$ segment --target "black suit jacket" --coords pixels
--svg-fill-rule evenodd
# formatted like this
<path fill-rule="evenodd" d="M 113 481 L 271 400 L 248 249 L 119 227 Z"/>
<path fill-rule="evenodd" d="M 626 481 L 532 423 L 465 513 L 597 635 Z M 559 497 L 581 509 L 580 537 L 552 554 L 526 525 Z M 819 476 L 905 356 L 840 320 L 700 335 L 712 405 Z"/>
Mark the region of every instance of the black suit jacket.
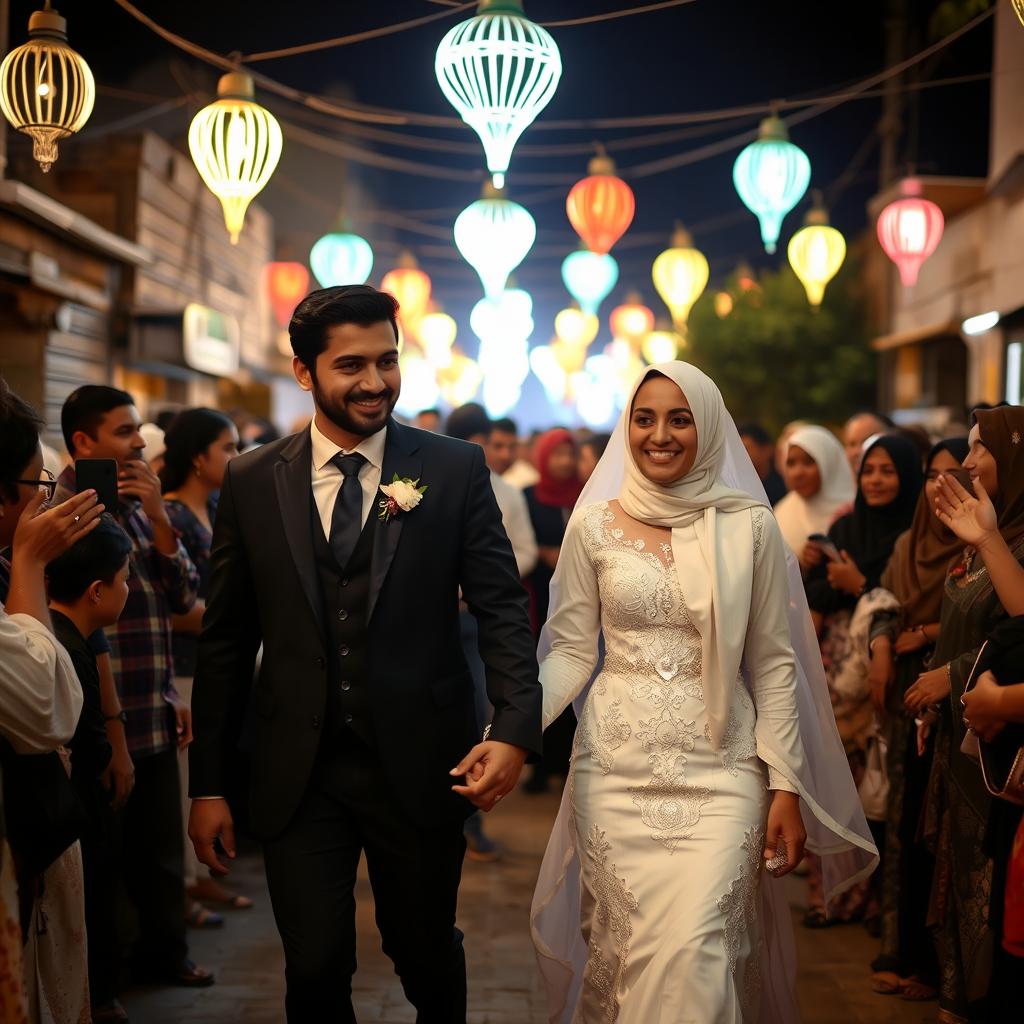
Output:
<path fill-rule="evenodd" d="M 459 588 L 479 624 L 479 645 L 494 713 L 491 738 L 540 752 L 542 694 L 528 616 L 528 603 L 502 523 L 480 447 L 390 422 L 383 461 L 382 484 L 397 475 L 429 485 L 421 504 L 375 530 L 367 630 L 370 666 L 368 696 L 373 727 L 389 783 L 381 799 L 398 799 L 408 815 L 422 824 L 469 813 L 473 807 L 452 793 L 449 771 L 477 741 L 472 682 L 459 640 Z M 266 839 L 285 829 L 307 789 L 325 722 L 329 655 L 311 533 L 311 437 L 307 430 L 233 460 L 223 483 L 213 539 L 210 582 L 193 695 L 194 740 L 190 749 L 190 796 L 225 795 L 251 690 L 256 722 L 250 808 L 252 832 Z M 264 648 L 258 680 L 251 684 L 259 644 Z"/>

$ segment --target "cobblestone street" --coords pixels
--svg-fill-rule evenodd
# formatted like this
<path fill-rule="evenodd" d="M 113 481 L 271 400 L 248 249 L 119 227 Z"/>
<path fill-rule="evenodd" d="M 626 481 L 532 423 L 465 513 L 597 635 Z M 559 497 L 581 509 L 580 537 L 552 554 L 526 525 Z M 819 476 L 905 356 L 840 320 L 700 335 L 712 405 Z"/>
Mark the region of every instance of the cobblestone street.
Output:
<path fill-rule="evenodd" d="M 460 925 L 465 932 L 469 975 L 469 1021 L 473 1024 L 545 1024 L 544 1007 L 526 922 L 532 888 L 557 804 L 555 796 L 529 797 L 518 791 L 488 818 L 489 831 L 505 846 L 505 857 L 496 864 L 465 863 L 460 903 Z M 231 885 L 258 901 L 255 910 L 229 913 L 223 930 L 190 933 L 193 958 L 217 971 L 217 984 L 208 990 L 132 989 L 124 999 L 134 1024 L 165 1024 L 244 1021 L 248 1024 L 281 1024 L 283 1020 L 283 960 L 264 884 L 261 859 L 255 854 L 243 857 L 232 873 Z M 867 964 L 875 954 L 876 945 L 859 925 L 811 932 L 796 925 L 800 963 L 799 989 L 805 1024 L 924 1024 L 935 1020 L 936 1003 L 914 1005 L 870 992 Z M 413 1024 L 416 1014 L 405 1001 L 390 964 L 380 951 L 368 882 L 363 875 L 359 891 L 359 968 L 354 983 L 356 1012 L 361 1024 Z M 799 912 L 804 883 L 790 880 L 794 913 Z"/>

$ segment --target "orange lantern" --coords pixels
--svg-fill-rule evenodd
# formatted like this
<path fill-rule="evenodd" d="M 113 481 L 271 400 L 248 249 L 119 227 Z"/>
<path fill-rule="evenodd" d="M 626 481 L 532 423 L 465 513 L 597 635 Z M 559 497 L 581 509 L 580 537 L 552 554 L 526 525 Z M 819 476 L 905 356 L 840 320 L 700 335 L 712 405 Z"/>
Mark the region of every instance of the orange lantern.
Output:
<path fill-rule="evenodd" d="M 293 261 L 276 261 L 266 265 L 266 286 L 278 327 L 286 328 L 298 303 L 308 293 L 309 279 L 309 272 L 303 264 Z"/>
<path fill-rule="evenodd" d="M 615 175 L 615 163 L 602 152 L 590 161 L 588 168 L 589 176 L 576 183 L 568 194 L 566 205 L 568 219 L 589 250 L 600 255 L 606 254 L 631 225 L 635 211 L 635 197 L 627 183 Z"/>
<path fill-rule="evenodd" d="M 613 338 L 624 339 L 636 343 L 655 328 L 655 316 L 653 311 L 642 303 L 637 293 L 630 293 L 625 303 L 613 309 L 609 317 L 609 324 Z"/>
<path fill-rule="evenodd" d="M 407 251 L 401 257 L 399 266 L 384 276 L 381 285 L 381 290 L 390 293 L 398 301 L 402 318 L 407 324 L 416 323 L 427 313 L 431 294 L 431 281 L 428 275 L 419 269 L 414 256 Z"/>

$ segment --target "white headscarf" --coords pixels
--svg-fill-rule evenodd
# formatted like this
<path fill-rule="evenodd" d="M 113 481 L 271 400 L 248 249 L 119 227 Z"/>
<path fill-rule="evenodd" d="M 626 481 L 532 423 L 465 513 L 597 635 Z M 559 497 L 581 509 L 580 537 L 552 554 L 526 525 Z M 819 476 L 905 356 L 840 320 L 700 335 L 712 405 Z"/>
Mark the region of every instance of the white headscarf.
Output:
<path fill-rule="evenodd" d="M 631 409 L 638 389 L 653 371 L 673 381 L 683 392 L 694 418 L 699 446 L 694 464 L 685 477 L 666 487 L 650 481 L 636 465 L 628 438 L 630 418 L 624 414 L 620 426 L 626 451 L 625 478 L 618 498 L 624 511 L 638 522 L 673 530 L 673 547 L 681 538 L 681 529 L 695 525 L 708 572 L 707 576 L 687 571 L 686 560 L 674 551 L 680 584 L 693 622 L 702 639 L 702 661 L 704 676 L 713 683 L 704 690 L 712 745 L 717 749 L 725 732 L 735 682 L 739 673 L 747 627 L 753 571 L 753 529 L 749 510 L 763 503 L 748 492 L 726 486 L 722 481 L 728 427 L 734 428 L 718 388 L 708 376 L 691 364 L 677 361 L 653 365 L 636 381 L 625 408 Z M 701 584 L 710 583 L 710 592 Z"/>
<path fill-rule="evenodd" d="M 788 440 L 788 447 L 796 445 L 805 451 L 817 465 L 821 480 L 820 490 L 808 500 L 791 491 L 775 506 L 775 515 L 786 544 L 798 556 L 812 533 L 826 533 L 839 509 L 850 504 L 855 498 L 856 486 L 844 448 L 832 432 L 820 426 L 807 425 L 795 430 Z"/>

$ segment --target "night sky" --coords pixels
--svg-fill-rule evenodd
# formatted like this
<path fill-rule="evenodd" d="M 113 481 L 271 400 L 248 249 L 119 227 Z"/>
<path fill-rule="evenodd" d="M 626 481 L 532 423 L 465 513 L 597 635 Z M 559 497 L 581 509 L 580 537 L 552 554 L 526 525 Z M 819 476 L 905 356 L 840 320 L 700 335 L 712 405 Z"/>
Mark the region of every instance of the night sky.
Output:
<path fill-rule="evenodd" d="M 561 49 L 565 72 L 553 100 L 516 149 L 509 175 L 509 196 L 527 206 L 538 221 L 538 244 L 515 277 L 535 297 L 536 344 L 548 341 L 553 314 L 568 301 L 558 273 L 562 258 L 579 243 L 564 214 L 564 193 L 586 173 L 588 153 L 532 153 L 529 148 L 606 143 L 637 196 L 637 219 L 614 253 L 622 268 L 619 285 L 601 312 L 636 288 L 660 316 L 665 312 L 650 281 L 651 260 L 667 245 L 674 220 L 681 218 L 711 262 L 713 285 L 744 259 L 759 269 L 784 261 L 785 240 L 800 226 L 806 205 L 787 217 L 777 257 L 763 253 L 756 220 L 742 205 L 732 186 L 731 168 L 740 147 L 699 163 L 651 176 L 631 178 L 628 169 L 754 128 L 761 115 L 688 128 L 689 138 L 672 126 L 618 130 L 544 130 L 543 121 L 688 112 L 832 93 L 885 67 L 883 22 L 887 8 L 903 6 L 908 14 L 907 56 L 932 43 L 927 24 L 939 0 L 866 0 L 853 4 L 777 0 L 773 4 L 699 0 L 691 5 L 588 26 L 551 29 Z M 400 248 L 409 246 L 433 280 L 435 297 L 460 321 L 460 343 L 473 352 L 467 312 L 481 294 L 477 278 L 445 238 L 458 211 L 479 196 L 479 182 L 445 180 L 347 163 L 296 142 L 284 126 L 285 151 L 275 177 L 258 200 L 275 216 L 280 257 L 304 259 L 314 238 L 331 229 L 344 191 L 353 229 L 369 239 L 377 254 L 372 282 L 393 265 Z M 139 7 L 167 28 L 219 53 L 260 51 L 374 28 L 440 10 L 428 0 L 237 2 L 230 0 L 137 0 Z M 92 129 L 190 91 L 212 94 L 218 72 L 161 40 L 109 0 L 65 0 L 57 5 L 68 20 L 70 43 L 88 59 L 100 87 Z M 436 84 L 433 66 L 436 44 L 463 13 L 393 36 L 312 54 L 260 62 L 252 67 L 290 85 L 375 106 L 454 116 Z M 988 80 L 907 93 L 899 158 L 927 175 L 980 176 L 987 172 Z M 850 238 L 867 227 L 866 203 L 878 187 L 878 150 L 875 146 L 841 192 L 834 185 L 877 126 L 882 104 L 878 98 L 852 101 L 792 129 L 791 136 L 811 157 L 812 188 L 824 188 L 833 223 Z M 272 94 L 258 91 L 257 98 L 281 119 L 383 154 L 483 175 L 482 148 L 463 154 L 390 145 L 346 135 L 347 123 L 304 110 Z M 986 73 L 991 69 L 992 21 L 948 47 L 938 60 L 925 66 L 931 79 Z M 526 13 L 537 22 L 621 9 L 626 0 L 526 0 Z M 178 108 L 140 125 L 186 146 L 185 132 L 198 103 Z M 470 129 L 427 129 L 399 126 L 389 130 L 423 139 L 479 145 Z M 12 0 L 11 44 L 22 42 L 32 2 Z M 411 218 L 404 228 L 362 215 L 372 207 Z M 633 137 L 671 132 L 676 136 L 659 144 L 616 148 Z M 108 88 L 146 93 L 149 103 L 112 96 Z"/>

